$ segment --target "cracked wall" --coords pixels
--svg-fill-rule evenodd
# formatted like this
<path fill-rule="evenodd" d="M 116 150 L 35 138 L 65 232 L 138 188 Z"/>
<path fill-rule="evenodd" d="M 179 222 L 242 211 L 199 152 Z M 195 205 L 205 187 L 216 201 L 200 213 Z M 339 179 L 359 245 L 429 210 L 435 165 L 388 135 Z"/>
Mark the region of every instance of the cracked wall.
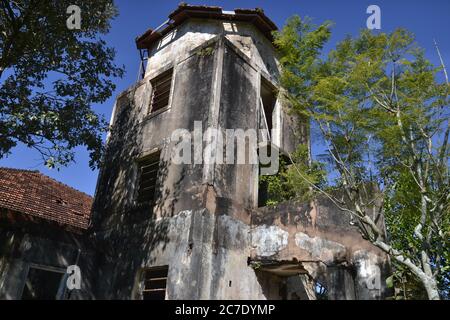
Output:
<path fill-rule="evenodd" d="M 304 203 L 286 202 L 274 207 L 260 208 L 252 217 L 252 259 L 256 261 L 292 261 L 300 263 L 316 281 L 326 285 L 330 299 L 383 299 L 388 293 L 385 280 L 390 270 L 388 256 L 362 237 L 357 227 L 351 222 L 350 217 L 340 210 L 326 198 L 320 196 L 313 203 Z M 264 241 L 272 237 L 273 241 Z"/>

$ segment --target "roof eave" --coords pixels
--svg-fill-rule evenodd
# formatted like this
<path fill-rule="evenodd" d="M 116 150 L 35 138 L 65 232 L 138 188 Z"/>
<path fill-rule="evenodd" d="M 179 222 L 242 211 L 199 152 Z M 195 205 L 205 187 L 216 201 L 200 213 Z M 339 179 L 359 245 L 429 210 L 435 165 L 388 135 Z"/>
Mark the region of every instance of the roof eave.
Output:
<path fill-rule="evenodd" d="M 166 34 L 190 18 L 214 19 L 228 21 L 235 21 L 248 22 L 253 24 L 271 41 L 273 41 L 272 32 L 278 30 L 277 26 L 265 15 L 262 9 L 235 9 L 233 14 L 226 13 L 219 7 L 194 6 L 184 5 L 180 5 L 176 10 L 169 15 L 170 23 L 164 28 L 157 31 L 150 29 L 140 36 L 136 38 L 136 44 L 138 49 L 147 49 L 154 43 L 160 39 Z"/>

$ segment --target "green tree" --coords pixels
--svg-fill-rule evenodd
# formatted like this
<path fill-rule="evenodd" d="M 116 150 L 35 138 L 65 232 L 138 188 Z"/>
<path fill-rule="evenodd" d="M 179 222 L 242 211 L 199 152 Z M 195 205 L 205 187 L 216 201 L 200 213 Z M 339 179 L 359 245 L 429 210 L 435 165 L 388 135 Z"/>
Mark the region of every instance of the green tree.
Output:
<path fill-rule="evenodd" d="M 90 153 L 90 166 L 95 167 L 99 162 L 102 150 L 102 134 L 107 128 L 107 122 L 91 109 L 92 104 L 101 103 L 111 96 L 115 88 L 111 78 L 123 76 L 123 68 L 114 64 L 115 51 L 106 45 L 101 36 L 109 31 L 111 19 L 118 14 L 111 0 L 82 1 L 77 4 L 81 10 L 81 29 L 70 30 L 65 23 L 70 16 L 66 10 L 74 2 L 67 0 L 0 0 L 0 77 L 2 81 L 0 89 L 0 159 L 9 153 L 19 142 L 37 150 L 46 164 L 51 167 L 70 164 L 74 156 L 73 149 L 78 145 L 86 146 Z"/>
<path fill-rule="evenodd" d="M 449 161 L 448 138 L 449 134 L 448 83 L 439 83 L 435 77 L 441 68 L 434 67 L 424 57 L 423 50 L 415 44 L 413 35 L 401 28 L 389 34 L 382 33 L 374 34 L 367 30 L 362 31 L 357 38 L 348 37 L 341 42 L 322 59 L 321 50 L 331 34 L 329 23 L 316 27 L 298 17 L 293 17 L 280 32 L 275 34 L 275 43 L 280 51 L 282 68 L 281 82 L 285 98 L 299 115 L 309 117 L 320 133 L 333 179 L 326 188 L 312 181 L 298 169 L 300 177 L 310 185 L 313 190 L 327 196 L 344 212 L 351 215 L 357 223 L 363 237 L 391 256 L 395 262 L 415 277 L 425 289 L 429 299 L 440 299 L 439 291 L 448 283 L 449 262 L 448 257 L 450 232 L 449 225 Z M 340 189 L 340 196 L 328 191 L 329 186 Z M 383 226 L 383 211 L 386 215 L 387 238 Z"/>
<path fill-rule="evenodd" d="M 279 169 L 277 175 L 264 175 L 260 176 L 259 181 L 267 186 L 267 197 L 265 205 L 275 205 L 284 201 L 292 199 L 300 201 L 311 201 L 315 194 L 308 183 L 302 177 L 302 176 L 317 186 L 325 186 L 325 178 L 326 174 L 323 163 L 316 161 L 311 161 L 309 154 L 309 148 L 305 145 L 299 145 L 296 151 L 287 157 L 281 154 L 279 161 Z"/>

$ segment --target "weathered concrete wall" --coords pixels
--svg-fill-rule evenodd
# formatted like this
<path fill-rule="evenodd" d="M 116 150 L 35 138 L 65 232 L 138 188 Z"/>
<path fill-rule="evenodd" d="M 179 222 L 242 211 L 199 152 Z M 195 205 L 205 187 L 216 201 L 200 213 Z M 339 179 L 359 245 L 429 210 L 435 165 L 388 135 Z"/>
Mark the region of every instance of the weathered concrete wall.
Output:
<path fill-rule="evenodd" d="M 325 198 L 319 198 L 309 203 L 298 204 L 294 202 L 287 202 L 274 207 L 260 208 L 252 217 L 252 242 L 253 248 L 251 256 L 256 261 L 299 261 L 310 274 L 328 287 L 330 299 L 380 299 L 387 295 L 385 280 L 389 272 L 389 260 L 387 255 L 364 239 L 348 215 L 341 211 L 329 200 Z"/>
<path fill-rule="evenodd" d="M 124 235 L 116 233 L 107 236 L 107 246 L 102 248 L 106 254 L 103 269 L 103 276 L 99 280 L 97 291 L 97 298 L 108 299 L 140 299 L 137 277 L 140 270 L 148 267 L 165 265 L 169 266 L 167 289 L 167 299 L 264 299 L 263 289 L 253 269 L 248 265 L 247 260 L 250 253 L 250 239 L 249 226 L 226 215 L 214 215 L 206 209 L 190 211 L 183 211 L 172 217 L 167 217 L 151 223 L 145 227 L 128 230 L 123 229 Z M 132 242 L 127 232 L 133 232 Z"/>
<path fill-rule="evenodd" d="M 172 61 L 181 60 L 193 49 L 218 35 L 223 35 L 244 53 L 260 70 L 274 79 L 279 73 L 279 68 L 274 47 L 267 38 L 256 29 L 253 24 L 241 22 L 235 23 L 217 20 L 190 19 L 168 34 L 149 50 L 149 58 L 146 71 L 146 75 L 151 77 L 158 74 L 157 69 L 170 64 Z"/>
<path fill-rule="evenodd" d="M 116 110 L 117 114 L 115 126 L 116 131 L 112 134 L 108 144 L 107 163 L 102 169 L 95 205 L 96 219 L 104 218 L 102 228 L 117 227 L 119 223 L 129 218 L 133 219 L 137 222 L 152 218 L 149 214 L 131 217 L 125 213 L 136 209 L 134 204 L 137 179 L 137 159 L 157 149 L 161 150 L 160 192 L 161 196 L 155 211 L 156 216 L 169 216 L 186 209 L 192 209 L 191 196 L 199 193 L 198 186 L 195 182 L 201 180 L 203 169 L 201 165 L 184 166 L 171 164 L 170 157 L 169 139 L 173 130 L 184 128 L 193 131 L 194 121 L 204 122 L 207 116 L 210 102 L 214 56 L 200 56 L 194 53 L 185 60 L 174 67 L 174 82 L 170 108 L 166 111 L 155 116 L 146 117 L 151 92 L 148 80 L 141 82 L 136 91 L 132 90 L 125 93 L 119 100 L 119 106 Z M 190 204 L 185 204 L 185 198 Z M 123 98 L 124 104 L 120 103 Z"/>
<path fill-rule="evenodd" d="M 145 78 L 120 96 L 117 101 L 114 116 L 114 130 L 109 139 L 107 160 L 99 179 L 96 199 L 101 199 L 100 210 L 96 210 L 96 219 L 102 215 L 99 211 L 126 211 L 128 207 L 132 206 L 136 190 L 137 172 L 136 159 L 158 148 L 162 149 L 162 160 L 167 166 L 164 171 L 167 175 L 162 180 L 164 184 L 162 192 L 164 199 L 156 210 L 162 214 L 175 213 L 190 207 L 183 206 L 184 200 L 183 194 L 176 194 L 181 190 L 188 190 L 191 196 L 204 192 L 199 186 L 199 181 L 211 184 L 212 177 L 202 165 L 169 167 L 168 141 L 171 133 L 176 129 L 184 128 L 193 131 L 194 121 L 201 121 L 204 129 L 208 127 L 256 129 L 256 115 L 258 111 L 259 95 L 259 74 L 261 73 L 271 79 L 277 78 L 277 68 L 274 49 L 267 39 L 263 36 L 250 24 L 242 23 L 231 27 L 220 21 L 199 21 L 192 19 L 183 24 L 151 49 Z M 257 168 L 253 166 L 240 166 L 227 170 L 225 176 L 233 181 L 223 181 L 216 179 L 216 183 L 228 186 L 232 188 L 246 186 L 242 181 L 250 181 L 249 190 L 231 190 L 226 198 L 233 198 L 237 195 L 243 195 L 237 202 L 251 208 L 256 201 Z M 155 116 L 148 115 L 151 93 L 150 79 L 172 67 L 174 68 L 173 90 L 167 110 Z M 199 55 L 199 49 L 207 45 L 222 34 L 231 41 L 223 53 L 216 41 L 213 55 Z M 282 139 L 285 148 L 291 151 L 295 144 L 289 131 Z M 293 127 L 291 117 L 287 114 L 281 117 L 287 121 L 279 126 L 290 131 Z M 217 175 L 223 175 L 223 169 L 216 167 Z M 240 182 L 232 175 L 239 172 Z M 116 225 L 117 219 L 109 224 Z M 199 174 L 203 174 L 203 179 L 199 179 Z M 108 214 L 107 217 L 113 219 L 113 215 Z M 217 188 L 217 193 L 224 188 Z"/>
<path fill-rule="evenodd" d="M 258 167 L 254 165 L 176 165 L 171 163 L 169 138 L 173 130 L 182 128 L 193 131 L 195 121 L 201 121 L 204 130 L 209 127 L 225 129 L 235 128 L 258 129 L 256 114 L 258 110 L 260 73 L 272 80 L 277 78 L 277 67 L 273 46 L 251 24 L 227 25 L 220 21 L 198 21 L 192 18 L 163 39 L 150 51 L 145 78 L 120 96 L 115 106 L 113 130 L 109 138 L 105 164 L 100 174 L 94 205 L 94 237 L 102 256 L 99 260 L 99 283 L 96 294 L 98 298 L 135 298 L 136 278 L 140 269 L 150 266 L 169 265 L 168 298 L 252 298 L 264 296 L 252 268 L 247 265 L 250 245 L 249 232 L 250 210 L 257 202 Z M 159 175 L 159 199 L 152 211 L 137 206 L 134 201 L 137 185 L 137 159 L 160 148 L 162 169 Z M 156 115 L 148 115 L 151 93 L 150 79 L 173 67 L 172 91 L 167 110 Z M 212 47 L 212 53 L 204 55 L 204 47 Z M 248 275 L 241 276 L 244 269 Z"/>

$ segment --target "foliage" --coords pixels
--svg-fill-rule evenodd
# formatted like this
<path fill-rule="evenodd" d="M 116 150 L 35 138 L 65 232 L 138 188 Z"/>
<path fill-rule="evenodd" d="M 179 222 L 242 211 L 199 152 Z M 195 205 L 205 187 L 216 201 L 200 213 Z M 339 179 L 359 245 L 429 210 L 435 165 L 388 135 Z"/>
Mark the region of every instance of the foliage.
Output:
<path fill-rule="evenodd" d="M 311 199 L 313 193 L 309 185 L 301 176 L 307 177 L 307 179 L 317 185 L 323 185 L 325 181 L 325 172 L 322 163 L 316 161 L 310 162 L 308 150 L 307 146 L 303 145 L 299 145 L 296 152 L 288 157 L 281 155 L 279 159 L 279 172 L 275 175 L 264 175 L 260 177 L 260 181 L 267 184 L 267 189 L 268 195 L 266 205 L 275 205 L 284 201 L 291 200 L 307 201 Z"/>
<path fill-rule="evenodd" d="M 107 128 L 107 122 L 91 109 L 92 104 L 105 102 L 116 88 L 110 78 L 123 76 L 123 68 L 117 66 L 113 63 L 115 51 L 107 46 L 101 35 L 109 31 L 110 21 L 117 13 L 112 0 L 84 1 L 78 4 L 81 9 L 81 30 L 69 30 L 65 23 L 69 16 L 65 11 L 74 2 L 66 0 L 49 0 L 43 1 L 29 0 L 9 1 L 5 0 L 0 2 L 0 24 L 2 28 L 0 35 L 0 77 L 2 81 L 0 89 L 0 158 L 10 153 L 12 148 L 21 143 L 38 151 L 47 165 L 51 167 L 69 164 L 73 159 L 73 149 L 77 146 L 86 146 L 91 156 L 90 167 L 98 165 L 102 149 L 102 134 Z"/>
<path fill-rule="evenodd" d="M 393 261 L 394 269 L 393 273 L 386 281 L 388 287 L 393 289 L 393 296 L 387 298 L 389 299 L 400 300 L 427 300 L 427 295 L 426 290 L 416 276 L 415 276 L 407 269 L 402 265 L 395 262 L 395 260 Z"/>
<path fill-rule="evenodd" d="M 404 169 L 397 172 L 396 182 L 390 191 L 385 193 L 384 210 L 384 214 L 390 243 L 394 248 L 404 251 L 405 255 L 413 259 L 417 254 L 421 247 L 421 241 L 415 234 L 415 229 L 420 222 L 420 216 L 417 209 L 420 205 L 421 201 L 417 184 L 413 181 L 411 176 Z M 437 275 L 439 289 L 441 296 L 447 299 L 449 298 L 450 266 L 449 252 L 450 242 L 449 232 L 450 222 L 450 215 L 447 211 L 441 224 L 447 236 L 441 239 L 434 239 L 431 246 L 433 265 L 439 259 L 439 271 Z M 393 277 L 395 290 L 401 292 L 400 297 L 408 299 L 424 299 L 423 286 L 414 274 L 402 265 L 394 262 L 395 269 Z"/>
<path fill-rule="evenodd" d="M 287 92 L 284 96 L 292 106 L 299 113 L 305 111 L 304 115 L 308 115 L 304 108 L 311 100 L 311 92 L 310 88 L 313 81 L 318 56 L 331 35 L 330 27 L 331 23 L 327 22 L 315 28 L 307 17 L 304 21 L 298 16 L 294 16 L 288 20 L 283 29 L 279 32 L 275 32 L 274 37 L 274 43 L 278 50 L 280 56 L 279 60 L 283 68 L 280 81 L 283 84 L 290 84 L 283 87 Z"/>
<path fill-rule="evenodd" d="M 448 83 L 438 83 L 436 76 L 440 69 L 433 66 L 424 56 L 423 50 L 414 43 L 414 36 L 405 30 L 399 29 L 389 34 L 381 33 L 374 34 L 364 29 L 357 38 L 346 37 L 323 59 L 319 53 L 330 36 L 329 23 L 313 28 L 309 21 L 294 17 L 288 21 L 284 29 L 275 35 L 275 41 L 281 55 L 282 71 L 281 82 L 286 99 L 300 116 L 307 116 L 320 132 L 327 152 L 327 160 L 330 166 L 329 175 L 334 174 L 337 178 L 327 187 L 321 186 L 301 176 L 316 192 L 326 195 L 344 212 L 358 219 L 358 225 L 363 236 L 391 256 L 398 265 L 425 288 L 430 299 L 437 299 L 448 295 L 449 263 L 449 205 L 450 195 L 448 166 L 449 162 L 448 139 L 449 134 Z M 343 196 L 338 198 L 327 191 L 330 186 L 342 190 Z M 383 210 L 384 208 L 389 239 L 384 238 Z M 379 192 L 373 192 L 373 184 Z M 383 201 L 383 206 L 376 205 Z"/>

